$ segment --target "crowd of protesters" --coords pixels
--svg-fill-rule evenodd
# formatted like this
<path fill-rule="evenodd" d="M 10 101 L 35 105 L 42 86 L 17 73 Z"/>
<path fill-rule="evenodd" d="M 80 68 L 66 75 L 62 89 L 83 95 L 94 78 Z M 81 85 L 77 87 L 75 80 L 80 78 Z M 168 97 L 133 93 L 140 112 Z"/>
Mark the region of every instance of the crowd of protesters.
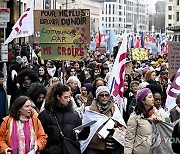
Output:
<path fill-rule="evenodd" d="M 103 53 L 88 51 L 87 58 L 80 62 L 66 61 L 62 65 L 62 61 L 58 61 L 50 60 L 44 61 L 40 59 L 40 46 L 34 45 L 34 56 L 31 51 L 31 47 L 28 43 L 21 46 L 9 44 L 8 53 L 8 64 L 7 89 L 3 86 L 4 76 L 0 71 L 0 122 L 2 123 L 0 129 L 0 152 L 27 153 L 32 150 L 44 153 L 55 153 L 59 154 L 63 153 L 62 137 L 58 127 L 62 130 L 64 136 L 68 137 L 75 142 L 84 154 L 100 154 L 104 153 L 113 154 L 117 153 L 134 154 L 147 154 L 151 152 L 151 144 L 148 139 L 153 131 L 153 126 L 152 122 L 167 123 L 174 123 L 173 137 L 180 139 L 180 125 L 179 121 L 180 115 L 180 95 L 178 95 L 176 101 L 177 105 L 171 110 L 169 115 L 166 111 L 165 105 L 167 96 L 167 89 L 170 82 L 168 78 L 168 66 L 167 55 L 149 54 L 148 60 L 138 61 L 126 58 L 132 62 L 131 73 L 125 74 L 124 85 L 124 95 L 121 113 L 112 97 L 110 96 L 110 92 L 107 86 L 108 81 L 116 54 L 112 55 L 107 52 Z M 72 130 L 89 120 L 96 120 L 96 124 L 84 128 L 78 135 Z M 118 132 L 125 132 L 124 139 L 124 143 L 120 143 L 113 135 Z M 106 136 L 104 137 L 103 129 L 107 123 L 113 123 L 112 127 L 108 127 Z M 171 148 L 178 154 L 178 143 L 173 143 Z M 10 105 L 8 105 L 7 95 L 10 95 Z M 21 138 L 17 131 L 24 134 Z M 19 144 L 12 142 L 17 140 Z M 24 141 L 21 147 L 20 143 Z M 27 120 L 29 125 L 26 125 Z"/>

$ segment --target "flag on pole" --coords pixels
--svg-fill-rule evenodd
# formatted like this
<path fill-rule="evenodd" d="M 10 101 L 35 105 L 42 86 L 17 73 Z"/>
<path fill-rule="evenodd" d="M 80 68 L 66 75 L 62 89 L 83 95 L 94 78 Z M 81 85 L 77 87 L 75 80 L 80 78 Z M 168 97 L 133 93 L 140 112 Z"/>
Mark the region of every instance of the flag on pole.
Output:
<path fill-rule="evenodd" d="M 99 28 L 98 29 L 98 34 L 96 36 L 95 40 L 96 44 L 96 48 L 100 48 L 101 44 L 101 34 Z"/>
<path fill-rule="evenodd" d="M 144 48 L 144 35 L 142 31 L 141 34 L 141 48 Z"/>
<path fill-rule="evenodd" d="M 123 94 L 124 88 L 123 90 L 124 84 L 125 69 L 126 63 L 127 45 L 127 34 L 125 31 L 123 38 L 123 40 L 117 55 L 112 69 L 110 77 L 108 83 L 108 87 L 110 90 L 111 95 L 113 96 L 117 104 L 120 109 L 121 113 L 122 113 L 123 98 Z"/>
<path fill-rule="evenodd" d="M 33 35 L 34 31 L 34 19 L 33 15 L 34 5 L 34 0 L 32 0 L 31 4 L 30 5 L 26 10 L 21 16 L 18 20 L 13 27 L 11 32 L 9 36 L 5 41 L 4 44 L 8 44 L 10 42 L 15 38 L 24 37 L 28 36 Z"/>
<path fill-rule="evenodd" d="M 160 30 L 158 42 L 158 52 L 160 56 L 161 54 L 162 50 L 161 52 L 162 48 L 161 50 L 162 39 L 161 30 Z"/>
<path fill-rule="evenodd" d="M 108 40 L 108 49 L 111 54 L 113 51 L 113 47 L 118 46 L 117 38 L 113 30 L 110 28 L 110 30 Z"/>
<path fill-rule="evenodd" d="M 177 94 L 180 94 L 180 68 L 179 68 L 172 83 L 171 82 L 170 88 L 169 88 L 167 97 L 165 107 L 166 107 L 166 111 L 168 112 L 173 108 L 176 106 L 176 98 Z"/>
<path fill-rule="evenodd" d="M 138 37 L 135 44 L 135 48 L 140 48 L 141 46 L 140 42 L 141 44 L 141 39 Z"/>

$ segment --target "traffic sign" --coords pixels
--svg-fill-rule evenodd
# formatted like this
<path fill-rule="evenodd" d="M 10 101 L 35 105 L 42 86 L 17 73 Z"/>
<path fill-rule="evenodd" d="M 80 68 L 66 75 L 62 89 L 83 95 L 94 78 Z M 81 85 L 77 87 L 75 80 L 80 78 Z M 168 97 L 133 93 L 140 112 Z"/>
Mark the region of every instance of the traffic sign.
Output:
<path fill-rule="evenodd" d="M 3 22 L 5 23 L 0 23 L 0 28 L 7 28 L 7 22 Z"/>
<path fill-rule="evenodd" d="M 6 44 L 1 43 L 1 62 L 8 62 L 8 45 Z"/>
<path fill-rule="evenodd" d="M 10 9 L 8 8 L 0 8 L 0 21 L 3 22 L 9 22 L 10 20 Z"/>

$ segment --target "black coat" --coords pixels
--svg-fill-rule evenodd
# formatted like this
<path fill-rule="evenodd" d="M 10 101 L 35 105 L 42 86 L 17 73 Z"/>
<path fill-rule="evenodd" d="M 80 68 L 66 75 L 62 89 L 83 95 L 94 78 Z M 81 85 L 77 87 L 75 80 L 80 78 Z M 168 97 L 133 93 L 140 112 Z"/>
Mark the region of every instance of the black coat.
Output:
<path fill-rule="evenodd" d="M 75 135 L 73 131 L 74 128 L 82 124 L 81 120 L 78 115 L 71 110 L 69 106 L 60 107 L 56 108 L 53 112 L 50 112 L 50 110 L 46 108 L 43 112 L 42 111 L 38 117 L 40 120 L 44 129 L 45 133 L 48 135 L 47 144 L 43 152 L 42 152 L 43 154 L 48 153 L 59 154 L 63 153 L 62 144 L 62 138 L 61 138 L 57 123 L 54 117 L 54 113 L 56 116 L 62 131 L 64 135 L 65 136 L 75 141 L 76 141 Z"/>
<path fill-rule="evenodd" d="M 180 122 L 179 122 L 175 125 L 172 135 L 172 137 L 175 142 L 172 143 L 172 148 L 174 153 L 180 154 L 180 149 L 179 151 L 180 143 L 178 142 L 180 139 Z"/>

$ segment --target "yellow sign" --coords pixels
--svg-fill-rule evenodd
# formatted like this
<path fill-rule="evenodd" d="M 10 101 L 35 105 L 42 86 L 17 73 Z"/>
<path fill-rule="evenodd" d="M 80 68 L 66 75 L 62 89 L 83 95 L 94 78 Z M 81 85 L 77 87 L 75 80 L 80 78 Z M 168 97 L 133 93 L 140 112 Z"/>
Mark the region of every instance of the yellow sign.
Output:
<path fill-rule="evenodd" d="M 148 60 L 148 51 L 143 48 L 136 48 L 132 49 L 132 60 Z"/>

